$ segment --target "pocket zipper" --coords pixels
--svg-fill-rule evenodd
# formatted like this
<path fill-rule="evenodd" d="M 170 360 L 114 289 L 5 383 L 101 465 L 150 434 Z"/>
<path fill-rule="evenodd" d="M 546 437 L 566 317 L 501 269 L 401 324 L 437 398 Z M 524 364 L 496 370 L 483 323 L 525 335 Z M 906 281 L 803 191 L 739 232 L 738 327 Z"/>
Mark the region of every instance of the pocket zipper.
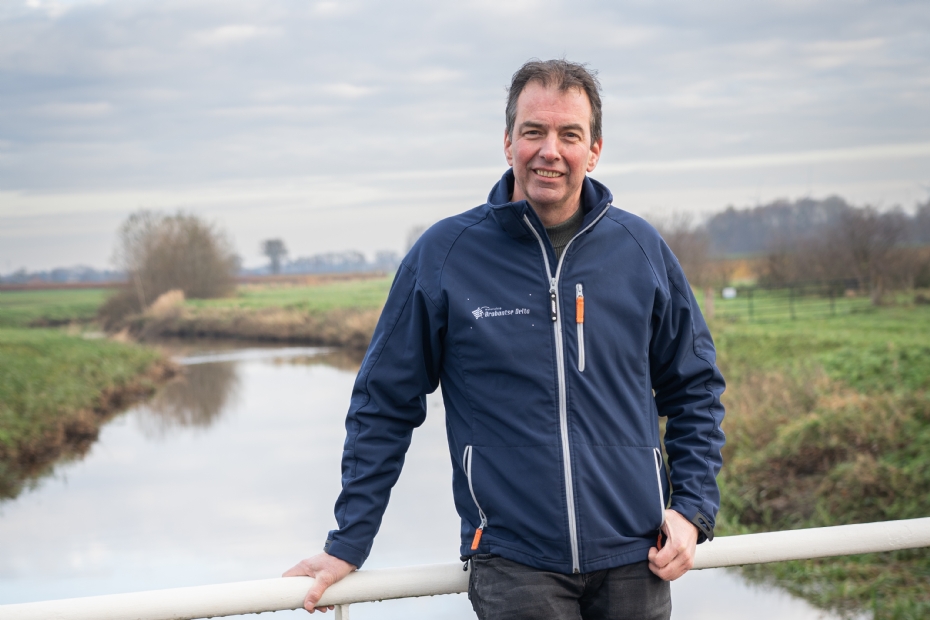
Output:
<path fill-rule="evenodd" d="M 479 527 L 476 529 L 470 550 L 477 550 L 483 531 L 487 525 L 487 520 L 486 516 L 478 502 L 473 488 L 472 475 L 472 445 L 465 446 L 463 457 L 463 468 L 465 471 L 471 496 L 478 510 L 480 521 Z"/>
<path fill-rule="evenodd" d="M 656 477 L 658 488 L 658 494 L 660 502 L 660 510 L 661 522 L 660 527 L 665 524 L 665 514 L 666 504 L 661 482 L 661 476 L 664 471 L 664 463 L 659 448 L 653 448 L 656 467 Z"/>
<path fill-rule="evenodd" d="M 584 301 L 583 288 L 581 283 L 576 283 L 576 326 L 578 345 L 578 368 L 579 372 L 583 372 L 585 368 L 584 330 Z"/>

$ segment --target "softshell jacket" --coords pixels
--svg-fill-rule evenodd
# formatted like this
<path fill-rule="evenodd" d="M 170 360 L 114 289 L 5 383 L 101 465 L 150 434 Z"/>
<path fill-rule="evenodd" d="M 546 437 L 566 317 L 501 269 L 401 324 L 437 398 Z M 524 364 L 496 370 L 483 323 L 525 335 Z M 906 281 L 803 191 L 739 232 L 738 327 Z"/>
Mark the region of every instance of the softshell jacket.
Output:
<path fill-rule="evenodd" d="M 667 504 L 710 535 L 720 500 L 715 478 L 721 464 L 724 381 L 716 367 L 713 342 L 677 260 L 655 230 L 642 219 L 611 206 L 612 194 L 602 184 L 586 178 L 582 191 L 583 224 L 558 261 L 541 221 L 526 201 L 512 202 L 513 174 L 508 170 L 484 205 L 434 225 L 417 242 L 399 268 L 352 393 L 342 465 L 342 489 L 335 512 L 339 529 L 331 532 L 325 550 L 359 567 L 368 556 L 415 427 L 426 419 L 425 395 L 442 386 L 453 471 L 454 502 L 461 519 L 461 554 L 492 553 L 534 567 L 563 573 L 586 572 L 642 561 L 655 543 Z M 667 416 L 665 443 L 671 480 L 667 476 L 660 445 L 658 416 Z"/>

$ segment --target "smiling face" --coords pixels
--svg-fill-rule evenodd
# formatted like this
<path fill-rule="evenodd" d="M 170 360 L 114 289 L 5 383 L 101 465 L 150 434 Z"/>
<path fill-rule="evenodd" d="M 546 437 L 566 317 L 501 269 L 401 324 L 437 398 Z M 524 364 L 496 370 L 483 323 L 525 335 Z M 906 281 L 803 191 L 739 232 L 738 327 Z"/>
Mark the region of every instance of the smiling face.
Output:
<path fill-rule="evenodd" d="M 552 226 L 569 218 L 579 208 L 581 188 L 586 173 L 593 171 L 598 161 L 603 141 L 591 142 L 591 106 L 583 90 L 573 88 L 566 91 L 544 86 L 535 80 L 527 84 L 517 100 L 516 116 L 512 135 L 505 131 L 504 142 L 506 160 L 513 168 L 515 180 L 512 201 L 527 200 L 537 213 L 545 226 Z"/>

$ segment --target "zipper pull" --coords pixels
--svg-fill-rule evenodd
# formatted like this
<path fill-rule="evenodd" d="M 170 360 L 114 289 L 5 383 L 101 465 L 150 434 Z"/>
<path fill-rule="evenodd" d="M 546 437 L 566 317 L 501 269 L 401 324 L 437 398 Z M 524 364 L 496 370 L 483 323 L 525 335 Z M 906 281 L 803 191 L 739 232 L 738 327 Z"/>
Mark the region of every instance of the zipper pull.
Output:
<path fill-rule="evenodd" d="M 558 311 L 557 290 L 557 286 L 556 281 L 554 278 L 550 280 L 550 289 L 551 315 L 551 320 L 554 322 L 558 320 Z"/>
<path fill-rule="evenodd" d="M 584 298 L 582 284 L 578 283 L 576 286 L 576 323 L 580 324 L 584 324 Z"/>
<path fill-rule="evenodd" d="M 476 528 L 476 531 L 471 546 L 471 550 L 477 550 L 478 548 L 483 531 L 483 527 Z"/>

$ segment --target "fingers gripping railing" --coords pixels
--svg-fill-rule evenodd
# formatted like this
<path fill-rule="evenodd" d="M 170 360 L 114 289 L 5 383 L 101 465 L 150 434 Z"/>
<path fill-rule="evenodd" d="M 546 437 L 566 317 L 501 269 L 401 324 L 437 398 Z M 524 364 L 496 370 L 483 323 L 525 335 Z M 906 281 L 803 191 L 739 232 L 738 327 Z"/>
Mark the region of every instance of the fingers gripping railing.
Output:
<path fill-rule="evenodd" d="M 300 608 L 312 582 L 309 577 L 292 577 L 216 585 L 0 606 L 0 619 L 13 620 L 181 620 Z M 930 546 L 930 518 L 723 537 L 698 547 L 694 568 L 698 569 L 877 552 Z M 348 620 L 348 604 L 391 599 L 466 592 L 468 576 L 461 563 L 357 571 L 329 588 L 319 602 L 320 606 L 337 605 L 337 620 Z"/>

